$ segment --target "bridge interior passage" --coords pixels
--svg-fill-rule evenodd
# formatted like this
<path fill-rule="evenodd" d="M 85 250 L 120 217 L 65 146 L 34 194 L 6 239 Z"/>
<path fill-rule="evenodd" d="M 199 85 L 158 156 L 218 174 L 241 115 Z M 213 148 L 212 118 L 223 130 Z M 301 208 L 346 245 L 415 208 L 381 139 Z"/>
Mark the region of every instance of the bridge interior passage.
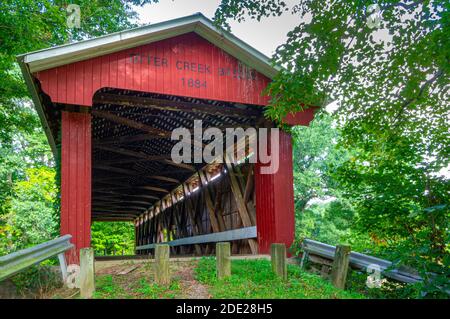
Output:
<path fill-rule="evenodd" d="M 184 127 L 193 132 L 195 120 L 201 120 L 203 130 L 213 126 L 222 130 L 239 127 L 246 128 L 267 125 L 262 113 L 263 108 L 259 106 L 239 104 L 105 88 L 96 93 L 92 110 L 92 221 L 134 221 L 136 228 L 136 246 L 169 241 L 181 238 L 238 229 L 244 227 L 256 226 L 256 213 L 254 193 L 254 165 L 250 163 L 231 164 L 213 163 L 192 163 L 175 163 L 171 157 L 172 147 L 180 141 L 171 139 L 173 129 Z M 207 254 L 213 252 L 213 244 L 198 244 L 173 247 L 173 253 L 184 254 Z M 257 253 L 257 241 L 253 239 L 235 240 L 233 247 L 233 253 Z M 191 143 L 191 155 L 212 141 L 203 139 L 203 143 Z M 151 250 L 141 250 L 137 253 L 147 253 Z M 247 154 L 253 150 L 247 147 Z"/>

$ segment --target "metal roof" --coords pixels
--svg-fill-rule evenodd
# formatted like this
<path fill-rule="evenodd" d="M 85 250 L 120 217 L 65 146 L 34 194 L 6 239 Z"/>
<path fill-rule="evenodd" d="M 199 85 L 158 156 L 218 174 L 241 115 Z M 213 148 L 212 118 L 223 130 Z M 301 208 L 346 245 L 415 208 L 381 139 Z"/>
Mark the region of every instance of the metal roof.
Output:
<path fill-rule="evenodd" d="M 114 33 L 99 37 L 37 51 L 18 56 L 19 60 L 27 65 L 31 73 L 48 69 L 63 65 L 123 50 L 129 48 L 162 40 L 190 32 L 194 32 L 266 76 L 272 79 L 279 70 L 272 66 L 268 57 L 250 46 L 230 33 L 222 29 L 215 26 L 213 22 L 200 13 L 154 24 L 139 27 L 124 31 Z"/>

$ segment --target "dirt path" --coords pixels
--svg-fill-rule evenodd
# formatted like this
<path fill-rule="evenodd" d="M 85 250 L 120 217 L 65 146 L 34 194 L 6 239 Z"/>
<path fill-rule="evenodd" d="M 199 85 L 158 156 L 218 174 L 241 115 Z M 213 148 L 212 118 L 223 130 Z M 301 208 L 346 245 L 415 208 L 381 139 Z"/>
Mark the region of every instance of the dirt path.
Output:
<path fill-rule="evenodd" d="M 195 280 L 194 274 L 194 270 L 195 264 L 191 267 L 187 267 L 178 271 L 177 275 L 180 276 L 181 280 L 182 291 L 184 292 L 183 298 L 192 299 L 208 299 L 212 297 L 208 292 L 207 287 Z"/>
<path fill-rule="evenodd" d="M 95 264 L 95 271 L 97 286 L 97 292 L 103 293 L 106 290 L 115 290 L 114 294 L 106 296 L 102 294 L 99 298 L 136 298 L 140 299 L 151 298 L 176 298 L 199 299 L 207 299 L 211 297 L 206 286 L 198 282 L 195 278 L 195 268 L 198 261 L 194 260 L 172 261 L 170 265 L 170 269 L 172 280 L 176 284 L 174 288 L 168 288 L 160 291 L 149 287 L 154 285 L 154 281 L 153 262 L 149 260 L 115 260 L 113 261 L 97 261 Z M 75 290 L 70 290 L 62 287 L 46 298 L 77 298 L 78 296 Z M 105 288 L 103 283 L 105 279 L 109 280 L 109 287 Z M 113 283 L 114 288 L 110 285 Z"/>

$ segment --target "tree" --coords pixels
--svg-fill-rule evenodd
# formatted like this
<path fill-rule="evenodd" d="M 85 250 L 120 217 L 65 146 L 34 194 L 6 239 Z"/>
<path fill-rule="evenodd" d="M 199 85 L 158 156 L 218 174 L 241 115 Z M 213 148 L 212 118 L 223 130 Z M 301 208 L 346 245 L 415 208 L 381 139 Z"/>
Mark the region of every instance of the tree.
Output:
<path fill-rule="evenodd" d="M 58 218 L 56 215 L 55 205 L 57 194 L 57 189 L 55 185 L 55 173 L 53 169 L 43 166 L 39 168 L 30 168 L 25 171 L 26 176 L 24 180 L 14 182 L 13 193 L 9 201 L 10 208 L 7 214 L 2 217 L 6 226 L 0 229 L 0 253 L 2 254 L 44 242 L 54 238 L 58 233 Z"/>
<path fill-rule="evenodd" d="M 127 222 L 93 222 L 91 229 L 91 235 L 92 239 L 91 244 L 94 249 L 96 254 L 101 255 L 112 255 L 124 253 L 125 254 L 134 254 L 134 227 L 133 223 Z"/>
<path fill-rule="evenodd" d="M 428 158 L 430 167 L 437 171 L 449 165 L 448 119 L 450 115 L 448 107 L 450 57 L 449 32 L 449 3 L 445 1 L 377 1 L 381 11 L 381 26 L 375 29 L 366 23 L 373 13 L 368 6 L 374 2 L 356 0 L 337 3 L 311 0 L 289 7 L 283 0 L 244 1 L 223 0 L 215 14 L 215 23 L 227 27 L 227 20 L 233 18 L 241 21 L 248 17 L 258 20 L 271 15 L 294 14 L 299 15 L 299 25 L 289 32 L 287 42 L 278 46 L 272 62 L 284 66 L 267 90 L 273 99 L 266 115 L 278 120 L 289 113 L 313 105 L 322 107 L 335 100 L 340 100 L 339 115 L 343 129 L 343 143 L 352 146 L 358 144 L 362 146 L 371 141 L 384 141 L 401 136 L 414 140 L 423 159 Z"/>
<path fill-rule="evenodd" d="M 338 196 L 334 181 L 331 177 L 332 172 L 349 158 L 349 152 L 345 149 L 336 147 L 340 134 L 337 128 L 333 126 L 333 117 L 324 112 L 318 114 L 308 127 L 302 126 L 297 126 L 292 129 L 293 142 L 294 192 L 296 208 L 302 211 L 311 199 L 322 199 L 328 197 L 334 197 Z"/>
<path fill-rule="evenodd" d="M 294 14 L 299 15 L 299 24 L 287 34 L 287 42 L 277 48 L 272 62 L 284 66 L 266 91 L 273 97 L 265 114 L 278 121 L 288 113 L 312 106 L 325 106 L 332 101 L 339 101 L 338 125 L 341 130 L 340 146 L 356 152 L 335 174 L 345 196 L 357 206 L 360 229 L 372 232 L 401 253 L 401 258 L 420 266 L 423 275 L 427 271 L 435 271 L 443 277 L 448 276 L 449 252 L 448 240 L 449 202 L 448 180 L 438 173 L 449 166 L 449 154 L 448 123 L 450 116 L 448 105 L 449 96 L 450 44 L 449 1 L 414 1 L 382 0 L 377 2 L 378 9 L 372 1 L 353 0 L 340 2 L 306 0 L 292 6 L 281 0 L 245 1 L 223 0 L 215 14 L 216 23 L 226 27 L 229 19 L 243 20 L 247 17 L 258 20 L 271 15 Z M 372 22 L 380 17 L 379 26 Z"/>

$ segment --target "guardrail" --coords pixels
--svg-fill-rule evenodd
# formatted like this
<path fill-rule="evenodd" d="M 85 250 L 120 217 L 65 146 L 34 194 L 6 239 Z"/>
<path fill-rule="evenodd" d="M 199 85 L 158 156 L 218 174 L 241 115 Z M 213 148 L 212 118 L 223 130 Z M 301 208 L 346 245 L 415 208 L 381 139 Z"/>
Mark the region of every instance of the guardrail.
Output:
<path fill-rule="evenodd" d="M 221 232 L 189 237 L 182 238 L 167 242 L 159 243 L 154 243 L 145 245 L 137 246 L 135 250 L 140 250 L 151 249 L 155 248 L 155 244 L 166 244 L 170 246 L 176 246 L 198 244 L 205 243 L 220 242 L 237 240 L 244 239 L 256 238 L 257 234 L 256 225 L 251 227 L 247 227 Z"/>
<path fill-rule="evenodd" d="M 67 276 L 67 267 L 64 255 L 65 252 L 73 248 L 75 246 L 70 243 L 71 235 L 66 235 L 47 242 L 0 257 L 0 281 L 9 277 L 33 265 L 41 262 L 54 256 L 58 256 L 58 257 L 64 282 Z"/>
<path fill-rule="evenodd" d="M 356 252 L 351 252 L 349 262 L 352 267 L 366 270 L 371 265 L 378 265 L 382 273 L 387 277 L 406 283 L 414 283 L 422 281 L 422 277 L 400 269 L 391 269 L 393 265 L 392 262 L 371 256 Z M 305 251 L 310 254 L 333 260 L 334 258 L 336 247 L 324 243 L 309 239 L 303 239 L 302 246 Z"/>

